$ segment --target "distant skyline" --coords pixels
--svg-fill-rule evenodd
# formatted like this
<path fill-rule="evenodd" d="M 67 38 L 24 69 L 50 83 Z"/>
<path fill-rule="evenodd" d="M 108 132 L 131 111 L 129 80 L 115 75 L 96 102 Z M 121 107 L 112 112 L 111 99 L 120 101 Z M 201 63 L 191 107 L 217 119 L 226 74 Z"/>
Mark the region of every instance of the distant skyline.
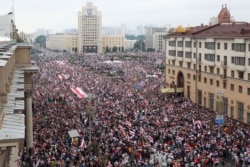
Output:
<path fill-rule="evenodd" d="M 92 3 L 99 8 L 97 9 L 102 12 L 102 27 L 118 27 L 122 24 L 126 24 L 128 29 L 135 29 L 137 25 L 144 25 L 142 26 L 150 25 L 159 26 L 170 25 L 174 27 L 181 25 L 185 27 L 190 26 L 196 26 L 201 24 L 208 25 L 210 17 L 217 17 L 217 16 L 223 5 L 227 4 L 227 8 L 229 9 L 231 14 L 236 21 L 241 21 L 250 22 L 250 12 L 249 8 L 250 4 L 250 0 L 238 0 L 178 0 L 180 1 L 172 0 L 91 0 Z M 66 29 L 77 28 L 77 23 L 78 11 L 81 11 L 82 6 L 85 6 L 90 0 L 18 0 L 0 0 L 0 15 L 4 15 L 11 12 L 14 3 L 15 22 L 19 31 L 23 31 L 26 33 L 30 33 L 42 28 L 59 32 Z"/>

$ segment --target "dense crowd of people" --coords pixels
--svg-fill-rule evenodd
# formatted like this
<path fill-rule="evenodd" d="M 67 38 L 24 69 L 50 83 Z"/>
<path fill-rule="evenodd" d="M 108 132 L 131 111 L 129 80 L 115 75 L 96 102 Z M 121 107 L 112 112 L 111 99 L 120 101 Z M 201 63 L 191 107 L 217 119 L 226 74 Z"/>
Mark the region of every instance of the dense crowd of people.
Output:
<path fill-rule="evenodd" d="M 196 105 L 185 97 L 166 94 L 162 94 L 158 91 L 165 86 L 164 73 L 157 66 L 156 60 L 163 59 L 164 54 L 147 54 L 133 58 L 121 58 L 122 62 L 106 61 L 111 59 L 108 55 L 82 55 L 73 57 L 66 54 L 53 57 L 33 57 L 40 69 L 38 73 L 33 76 L 33 110 L 34 144 L 33 148 L 25 148 L 19 152 L 20 157 L 19 166 L 52 167 L 56 166 L 63 167 L 67 166 L 84 167 L 161 167 L 168 166 L 175 167 L 239 166 L 250 165 L 250 128 L 246 125 L 225 117 L 225 123 L 220 126 L 215 123 L 215 112 Z M 71 88 L 78 87 L 85 92 L 86 96 L 80 98 Z M 78 135 L 70 138 L 68 131 L 76 130 Z M 116 73 L 118 70 L 123 73 Z M 110 71 L 105 74 L 105 70 Z"/>

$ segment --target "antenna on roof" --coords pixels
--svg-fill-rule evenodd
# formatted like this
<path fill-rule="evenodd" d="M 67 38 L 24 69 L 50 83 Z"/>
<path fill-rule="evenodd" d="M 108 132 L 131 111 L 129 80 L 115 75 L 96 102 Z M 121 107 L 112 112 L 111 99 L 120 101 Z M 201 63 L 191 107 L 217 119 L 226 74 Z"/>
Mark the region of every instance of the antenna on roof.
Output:
<path fill-rule="evenodd" d="M 229 2 L 228 9 L 230 13 L 230 5 L 231 7 L 230 3 L 231 5 L 231 0 L 229 0 Z"/>

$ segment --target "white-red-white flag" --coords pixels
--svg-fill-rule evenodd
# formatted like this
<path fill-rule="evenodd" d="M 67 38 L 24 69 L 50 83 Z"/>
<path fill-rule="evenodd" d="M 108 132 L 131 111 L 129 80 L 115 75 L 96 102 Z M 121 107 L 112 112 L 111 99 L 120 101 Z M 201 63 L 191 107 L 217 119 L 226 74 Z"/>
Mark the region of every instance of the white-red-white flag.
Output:
<path fill-rule="evenodd" d="M 81 144 L 81 148 L 85 149 L 87 146 L 84 139 L 82 139 Z"/>
<path fill-rule="evenodd" d="M 147 136 L 147 140 L 148 139 L 150 143 L 153 143 L 154 141 L 152 137 L 151 136 Z"/>
<path fill-rule="evenodd" d="M 61 81 L 69 79 L 69 75 L 66 75 L 62 74 L 57 76 L 59 77 Z"/>
<path fill-rule="evenodd" d="M 77 87 L 74 87 L 70 89 L 75 93 L 75 95 L 76 93 L 78 97 L 81 98 L 86 98 L 87 96 L 87 95 L 81 88 Z"/>

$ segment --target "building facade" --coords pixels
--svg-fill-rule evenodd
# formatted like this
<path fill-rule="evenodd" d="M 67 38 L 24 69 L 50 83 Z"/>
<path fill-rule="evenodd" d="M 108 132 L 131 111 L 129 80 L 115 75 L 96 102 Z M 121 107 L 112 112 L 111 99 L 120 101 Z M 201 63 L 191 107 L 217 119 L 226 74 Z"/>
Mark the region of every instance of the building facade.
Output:
<path fill-rule="evenodd" d="M 102 36 L 102 51 L 103 53 L 110 52 L 123 52 L 125 49 L 125 36 L 123 35 L 104 35 L 106 36 Z"/>
<path fill-rule="evenodd" d="M 82 7 L 82 11 L 78 11 L 78 52 L 83 53 L 100 53 L 102 49 L 102 15 L 100 11 L 99 12 L 97 8 L 95 5 L 94 7 L 92 2 L 88 2 L 85 4 L 87 5 Z"/>
<path fill-rule="evenodd" d="M 30 54 L 31 50 L 31 45 L 24 43 L 17 43 L 17 33 L 15 33 L 12 40 L 3 42 L 0 45 L 0 113 L 0 166 L 8 167 L 12 167 L 17 166 L 18 155 L 18 151 L 25 146 L 29 148 L 33 147 L 32 103 L 32 75 L 38 71 L 38 68 L 32 63 Z M 15 32 L 17 31 L 14 26 Z"/>
<path fill-rule="evenodd" d="M 157 27 L 149 27 L 145 29 L 145 34 L 146 46 L 146 50 L 149 51 L 165 51 L 165 42 L 163 37 L 167 34 L 168 29 L 164 27 L 163 28 Z"/>
<path fill-rule="evenodd" d="M 46 43 L 46 48 L 53 50 L 64 51 L 66 51 L 72 53 L 78 52 L 78 37 L 77 35 L 61 34 L 51 34 L 53 35 L 49 35 L 47 40 Z"/>
<path fill-rule="evenodd" d="M 166 40 L 166 78 L 167 86 L 171 87 L 184 88 L 184 95 L 200 105 L 215 111 L 226 114 L 228 116 L 246 123 L 250 123 L 250 50 L 250 23 L 239 23 L 235 22 L 231 23 L 222 23 L 210 26 L 203 26 L 195 27 L 179 32 L 178 31 L 165 36 Z"/>

